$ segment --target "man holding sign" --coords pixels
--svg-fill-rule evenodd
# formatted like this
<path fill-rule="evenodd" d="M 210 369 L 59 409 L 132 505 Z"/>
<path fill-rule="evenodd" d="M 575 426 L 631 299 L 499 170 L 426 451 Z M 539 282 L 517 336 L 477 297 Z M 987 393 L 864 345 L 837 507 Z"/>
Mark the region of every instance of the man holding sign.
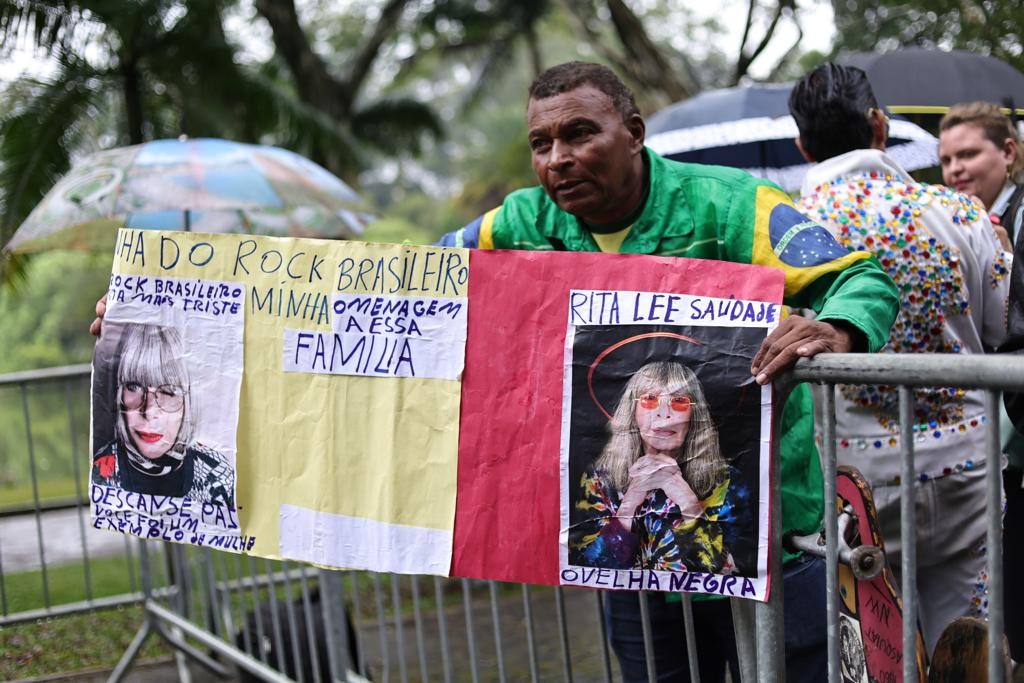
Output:
<path fill-rule="evenodd" d="M 527 115 L 533 166 L 542 186 L 513 192 L 499 207 L 443 238 L 442 245 L 459 247 L 650 254 L 749 263 L 784 270 L 786 304 L 816 311 L 815 320 L 791 314 L 770 334 L 752 360 L 751 373 L 762 386 L 800 359 L 824 352 L 876 351 L 884 345 L 898 308 L 897 290 L 874 259 L 864 252 L 847 252 L 821 227 L 798 212 L 787 195 L 773 185 L 739 170 L 678 163 L 663 159 L 644 147 L 645 127 L 630 90 L 607 68 L 596 64 L 572 62 L 547 69 L 531 86 Z M 808 389 L 800 385 L 786 401 L 781 426 L 782 528 L 812 532 L 820 527 L 823 509 L 821 468 L 813 441 L 811 401 Z M 819 681 L 826 677 L 823 561 L 787 554 L 785 568 L 787 681 Z M 695 604 L 702 680 L 723 680 L 725 658 L 738 679 L 729 605 L 720 599 Z M 647 681 L 637 597 L 632 592 L 608 592 L 610 636 L 626 681 Z M 659 681 L 688 680 L 680 606 L 659 593 L 650 595 Z"/>

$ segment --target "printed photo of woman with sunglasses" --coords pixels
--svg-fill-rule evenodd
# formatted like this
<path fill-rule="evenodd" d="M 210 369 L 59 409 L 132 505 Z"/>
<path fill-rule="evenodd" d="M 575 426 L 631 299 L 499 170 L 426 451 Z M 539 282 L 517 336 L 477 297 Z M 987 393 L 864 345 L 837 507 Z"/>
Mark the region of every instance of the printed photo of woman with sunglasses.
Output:
<path fill-rule="evenodd" d="M 176 329 L 153 325 L 130 323 L 124 326 L 116 355 L 120 358 L 116 373 L 116 393 L 114 409 L 114 439 L 94 452 L 92 482 L 134 492 L 162 496 L 187 497 L 195 501 L 215 503 L 234 509 L 234 469 L 223 453 L 194 442 L 197 422 L 197 413 L 181 338 Z"/>
<path fill-rule="evenodd" d="M 731 469 L 720 453 L 718 431 L 712 419 L 699 378 L 688 367 L 676 361 L 658 361 L 645 364 L 629 380 L 608 425 L 610 436 L 601 454 L 583 476 L 576 507 L 584 519 L 569 531 L 570 564 L 619 569 L 635 568 L 668 571 L 696 571 L 729 574 L 736 569 L 727 543 L 728 517 L 734 507 L 728 499 Z"/>

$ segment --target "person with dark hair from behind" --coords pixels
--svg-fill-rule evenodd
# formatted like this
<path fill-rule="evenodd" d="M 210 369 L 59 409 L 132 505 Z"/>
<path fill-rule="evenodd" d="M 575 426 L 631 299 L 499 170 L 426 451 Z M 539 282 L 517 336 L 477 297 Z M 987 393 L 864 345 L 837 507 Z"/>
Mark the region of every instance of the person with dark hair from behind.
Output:
<path fill-rule="evenodd" d="M 802 185 L 802 205 L 808 216 L 827 226 L 846 249 L 874 254 L 903 293 L 902 305 L 885 351 L 903 353 L 983 353 L 998 346 L 1005 336 L 1005 304 L 1009 287 L 1009 255 L 1002 250 L 987 216 L 970 198 L 944 187 L 919 184 L 885 153 L 889 121 L 876 100 L 863 70 L 826 62 L 799 81 L 791 92 L 789 106 L 799 131 L 798 148 L 813 163 Z M 932 651 L 944 627 L 957 616 L 985 614 L 986 467 L 1001 464 L 985 462 L 984 398 L 980 391 L 926 389 L 915 392 L 916 546 L 920 618 L 928 652 Z M 898 570 L 900 559 L 899 479 L 901 471 L 898 393 L 895 387 L 840 386 L 836 406 L 838 456 L 841 463 L 857 466 L 871 485 L 890 563 Z"/>
<path fill-rule="evenodd" d="M 1002 353 L 1020 353 L 1024 348 L 1024 206 L 1024 147 L 1014 123 L 992 102 L 973 102 L 954 105 L 940 121 L 940 159 L 944 182 L 978 198 L 990 214 L 1006 231 L 1014 252 L 1007 320 L 1007 337 L 998 350 Z M 1003 523 L 1003 576 L 1014 577 L 1024 574 L 1024 392 L 1005 392 L 1003 398 L 1008 419 L 1003 422 L 1003 449 L 1009 462 L 1003 473 L 1005 504 Z M 1012 657 L 1018 664 L 1024 661 L 1024 612 L 1019 608 L 1024 602 L 1024 585 L 1013 580 L 1005 582 L 1004 605 L 1005 629 Z"/>
<path fill-rule="evenodd" d="M 631 92 L 611 70 L 599 64 L 572 62 L 546 69 L 530 87 L 526 114 L 533 167 L 541 186 L 510 193 L 499 206 L 442 239 L 442 245 L 502 249 L 597 251 L 712 259 L 769 266 L 784 270 L 786 304 L 817 311 L 815 320 L 795 315 L 783 320 L 754 357 L 751 369 L 755 382 L 765 384 L 800 358 L 828 351 L 878 350 L 886 339 L 898 305 L 897 292 L 875 260 L 865 253 L 852 254 L 841 248 L 823 228 L 796 211 L 788 195 L 770 183 L 736 169 L 679 163 L 661 158 L 644 146 L 645 125 Z M 826 678 L 825 568 L 822 559 L 788 553 L 784 555 L 786 680 L 818 683 Z M 823 509 L 821 469 L 813 440 L 810 394 L 803 384 L 791 394 L 782 411 L 781 447 L 782 528 L 810 533 L 820 528 Z M 739 677 L 729 601 L 695 597 L 694 606 L 701 681 L 724 681 L 727 660 L 734 680 Z M 609 636 L 625 682 L 648 681 L 642 623 L 636 593 L 610 590 L 605 596 Z M 657 681 L 689 681 L 680 598 L 651 592 L 649 600 Z"/>

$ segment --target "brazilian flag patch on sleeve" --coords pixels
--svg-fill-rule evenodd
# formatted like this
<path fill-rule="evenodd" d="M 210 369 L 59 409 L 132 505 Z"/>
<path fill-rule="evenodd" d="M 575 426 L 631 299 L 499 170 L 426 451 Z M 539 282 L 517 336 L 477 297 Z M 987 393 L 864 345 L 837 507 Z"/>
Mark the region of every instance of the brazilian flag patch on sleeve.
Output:
<path fill-rule="evenodd" d="M 791 267 L 804 268 L 818 266 L 838 259 L 848 254 L 847 250 L 837 243 L 830 233 L 818 223 L 810 220 L 789 205 L 778 204 L 772 209 L 769 220 L 769 236 L 771 247 L 779 261 Z"/>

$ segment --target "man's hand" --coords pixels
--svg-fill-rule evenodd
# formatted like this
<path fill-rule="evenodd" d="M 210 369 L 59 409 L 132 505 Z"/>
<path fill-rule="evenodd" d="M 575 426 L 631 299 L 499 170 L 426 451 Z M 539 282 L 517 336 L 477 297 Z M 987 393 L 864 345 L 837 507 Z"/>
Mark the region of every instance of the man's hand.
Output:
<path fill-rule="evenodd" d="M 101 333 L 102 321 L 106 311 L 107 295 L 105 294 L 97 301 L 95 310 L 97 317 L 91 324 L 89 330 L 91 334 L 98 337 Z"/>
<path fill-rule="evenodd" d="M 799 358 L 810 357 L 823 352 L 848 352 L 854 350 L 858 342 L 857 334 L 852 327 L 827 321 L 812 320 L 796 315 L 792 315 L 783 321 L 764 341 L 752 362 L 751 371 L 755 376 L 756 382 L 762 385 L 769 383 L 779 373 L 793 366 Z"/>

